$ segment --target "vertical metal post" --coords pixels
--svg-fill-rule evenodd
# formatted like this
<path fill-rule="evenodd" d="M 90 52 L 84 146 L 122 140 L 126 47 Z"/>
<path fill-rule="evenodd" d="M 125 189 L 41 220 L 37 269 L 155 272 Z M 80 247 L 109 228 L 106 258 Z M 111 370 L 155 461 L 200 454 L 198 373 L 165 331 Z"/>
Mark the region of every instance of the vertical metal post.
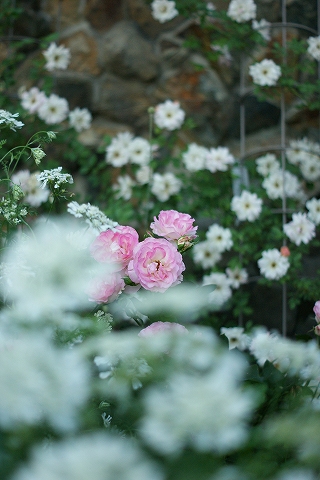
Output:
<path fill-rule="evenodd" d="M 281 164 L 283 179 L 282 211 L 282 226 L 286 225 L 287 219 L 287 203 L 285 187 L 286 154 L 285 147 L 286 149 L 286 128 L 285 117 L 286 113 L 285 102 L 285 96 L 283 90 L 281 94 L 280 117 L 281 143 Z M 285 26 L 287 22 L 286 7 L 286 0 L 281 0 L 282 28 L 282 46 L 284 51 L 283 58 L 283 64 L 286 64 L 287 60 L 287 34 Z M 287 286 L 284 282 L 282 289 L 282 335 L 285 336 L 287 335 Z M 283 246 L 286 242 L 284 239 Z"/>

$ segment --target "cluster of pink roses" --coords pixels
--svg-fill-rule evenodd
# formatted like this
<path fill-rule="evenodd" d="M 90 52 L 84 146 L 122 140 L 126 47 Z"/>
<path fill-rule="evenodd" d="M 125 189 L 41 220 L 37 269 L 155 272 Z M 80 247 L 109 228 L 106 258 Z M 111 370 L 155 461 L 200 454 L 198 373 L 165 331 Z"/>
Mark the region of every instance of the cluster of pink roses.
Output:
<path fill-rule="evenodd" d="M 99 234 L 90 247 L 91 254 L 96 261 L 107 264 L 108 268 L 105 276 L 95 279 L 91 284 L 89 295 L 91 300 L 100 303 L 109 303 L 116 299 L 120 293 L 127 289 L 127 284 L 135 285 L 137 289 L 141 287 L 147 290 L 158 292 L 164 292 L 170 287 L 178 284 L 183 280 L 182 273 L 185 269 L 181 253 L 191 246 L 196 237 L 197 227 L 193 226 L 194 219 L 189 215 L 174 210 L 160 211 L 160 213 L 151 224 L 150 228 L 157 237 L 151 236 L 140 242 L 138 232 L 130 226 L 118 226 L 113 230 L 109 229 Z"/>

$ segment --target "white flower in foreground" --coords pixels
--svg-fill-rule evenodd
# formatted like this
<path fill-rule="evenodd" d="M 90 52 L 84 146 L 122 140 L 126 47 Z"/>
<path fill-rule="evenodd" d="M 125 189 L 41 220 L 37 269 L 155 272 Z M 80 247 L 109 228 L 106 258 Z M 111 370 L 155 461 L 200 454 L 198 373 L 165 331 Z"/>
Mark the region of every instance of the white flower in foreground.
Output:
<path fill-rule="evenodd" d="M 221 258 L 221 252 L 216 249 L 214 244 L 208 240 L 207 241 L 199 242 L 194 245 L 192 249 L 193 259 L 196 264 L 200 264 L 203 269 L 211 268 L 215 266 L 219 262 Z"/>
<path fill-rule="evenodd" d="M 246 349 L 250 343 L 250 339 L 248 335 L 244 334 L 244 328 L 240 327 L 232 327 L 228 328 L 222 327 L 220 330 L 220 335 L 224 335 L 228 338 L 229 344 L 229 350 L 231 350 L 235 348 L 237 348 L 242 351 Z"/>
<path fill-rule="evenodd" d="M 163 476 L 159 467 L 148 460 L 131 440 L 117 435 L 111 435 L 107 431 L 66 439 L 59 442 L 52 442 L 44 449 L 42 445 L 34 449 L 29 463 L 21 467 L 13 476 L 11 480 L 90 480 L 162 480 Z"/>
<path fill-rule="evenodd" d="M 248 272 L 244 269 L 242 269 L 237 267 L 232 269 L 227 267 L 226 272 L 228 279 L 229 277 L 230 283 L 232 288 L 239 288 L 240 286 L 241 285 L 246 283 L 248 279 Z"/>
<path fill-rule="evenodd" d="M 118 225 L 118 223 L 113 221 L 106 216 L 99 208 L 89 203 L 83 204 L 79 204 L 74 201 L 68 204 L 67 212 L 77 218 L 85 218 L 85 222 L 94 230 L 98 232 L 97 234 L 108 229 L 112 229 Z"/>
<path fill-rule="evenodd" d="M 307 51 L 312 57 L 318 61 L 320 61 L 320 36 L 316 36 L 318 37 L 309 37 L 307 41 L 308 43 L 308 47 Z"/>
<path fill-rule="evenodd" d="M 259 157 L 255 160 L 256 165 L 257 165 L 256 169 L 258 173 L 264 177 L 266 177 L 275 171 L 281 170 L 280 169 L 280 163 L 277 159 L 275 154 L 268 153 L 269 154 Z"/>
<path fill-rule="evenodd" d="M 262 200 L 254 193 L 248 192 L 250 191 L 243 190 L 240 196 L 233 196 L 231 203 L 231 210 L 234 211 L 239 221 L 248 221 L 252 222 L 259 217 L 262 210 Z"/>
<path fill-rule="evenodd" d="M 283 229 L 285 234 L 289 237 L 290 240 L 298 246 L 302 243 L 307 244 L 311 241 L 311 239 L 315 237 L 315 225 L 312 221 L 308 219 L 306 213 L 297 212 L 292 215 L 292 221 L 284 225 Z"/>
<path fill-rule="evenodd" d="M 252 77 L 255 84 L 262 86 L 274 86 L 277 82 L 281 75 L 281 69 L 273 60 L 269 59 L 265 59 L 260 62 L 254 64 L 249 67 L 249 72 Z"/>
<path fill-rule="evenodd" d="M 166 100 L 164 103 L 158 104 L 155 108 L 154 121 L 157 126 L 162 129 L 166 129 L 171 131 L 180 128 L 184 121 L 185 117 L 185 112 L 180 107 L 180 103 L 177 101 Z"/>
<path fill-rule="evenodd" d="M 80 108 L 78 107 L 69 113 L 69 121 L 71 126 L 78 132 L 80 132 L 91 127 L 92 116 L 90 112 L 87 108 Z"/>
<path fill-rule="evenodd" d="M 214 285 L 215 289 L 209 295 L 209 302 L 215 307 L 221 307 L 226 301 L 230 299 L 232 295 L 232 291 L 230 287 L 231 283 L 228 277 L 224 273 L 216 272 L 204 276 L 202 284 L 205 285 Z"/>
<path fill-rule="evenodd" d="M 210 148 L 207 154 L 206 161 L 205 165 L 208 170 L 213 173 L 217 171 L 227 171 L 229 165 L 231 165 L 235 162 L 233 155 L 229 151 L 228 147 L 218 147 L 216 148 Z"/>
<path fill-rule="evenodd" d="M 34 207 L 37 207 L 48 200 L 50 192 L 46 187 L 42 188 L 40 183 L 37 178 L 40 172 L 36 172 L 31 174 L 29 170 L 22 170 L 11 176 L 12 183 L 20 186 L 24 194 L 24 201 Z"/>
<path fill-rule="evenodd" d="M 75 350 L 64 350 L 56 348 L 41 334 L 24 334 L 20 332 L 19 336 L 7 336 L 1 335 L 0 346 L 0 381 L 3 389 L 0 400 L 0 424 L 4 429 L 27 425 L 42 425 L 45 420 L 55 429 L 62 431 L 70 430 L 77 426 L 77 418 L 79 414 L 79 409 L 89 397 L 89 371 L 81 358 Z"/>
<path fill-rule="evenodd" d="M 67 118 L 69 112 L 69 108 L 68 103 L 66 99 L 62 98 L 55 94 L 51 94 L 50 96 L 46 98 L 37 111 L 39 118 L 43 120 L 47 124 L 59 124 Z"/>
<path fill-rule="evenodd" d="M 145 139 L 141 137 L 135 137 L 130 143 L 128 149 L 129 157 L 131 162 L 135 164 L 141 165 L 145 165 L 149 163 L 151 159 L 151 147 L 149 142 Z"/>
<path fill-rule="evenodd" d="M 118 176 L 117 181 L 112 187 L 112 188 L 116 193 L 115 198 L 119 199 L 122 198 L 126 200 L 130 199 L 132 195 L 132 188 L 135 184 L 134 180 L 128 175 L 127 174 L 122 176 Z"/>
<path fill-rule="evenodd" d="M 275 359 L 275 355 L 274 348 L 279 339 L 278 335 L 270 333 L 263 328 L 257 328 L 253 335 L 251 339 L 250 346 L 250 350 L 251 354 L 255 357 L 259 365 L 262 366 L 264 365 L 266 361 L 273 362 Z"/>
<path fill-rule="evenodd" d="M 227 12 L 227 14 L 230 18 L 239 23 L 243 23 L 247 21 L 252 20 L 256 18 L 256 4 L 251 0 L 231 0 Z"/>
<path fill-rule="evenodd" d="M 41 105 L 45 102 L 46 98 L 46 96 L 44 92 L 40 91 L 38 87 L 32 87 L 31 89 L 27 91 L 23 91 L 20 95 L 21 101 L 21 106 L 31 114 L 37 112 Z"/>
<path fill-rule="evenodd" d="M 16 131 L 16 129 L 22 128 L 23 125 L 24 127 L 24 123 L 15 119 L 19 116 L 19 113 L 12 114 L 6 110 L 0 109 L 0 125 L 4 124 L 10 128 L 11 130 Z"/>
<path fill-rule="evenodd" d="M 267 41 L 269 41 L 271 37 L 270 32 L 270 27 L 271 23 L 264 19 L 259 20 L 261 21 L 253 20 L 252 23 L 252 28 L 260 33 L 261 36 Z"/>
<path fill-rule="evenodd" d="M 168 21 L 176 17 L 179 13 L 176 7 L 175 1 L 165 0 L 153 0 L 152 4 L 151 2 L 152 14 L 153 18 L 157 20 L 161 23 L 167 22 Z"/>
<path fill-rule="evenodd" d="M 222 227 L 217 224 L 212 224 L 208 229 L 206 233 L 207 239 L 211 242 L 214 249 L 221 253 L 226 250 L 230 250 L 233 245 L 232 234 L 230 229 Z"/>
<path fill-rule="evenodd" d="M 46 70 L 51 71 L 59 69 L 65 70 L 68 66 L 70 61 L 70 50 L 62 45 L 58 45 L 53 41 L 49 46 L 47 50 L 43 51 L 43 54 L 46 60 L 45 66 Z"/>
<path fill-rule="evenodd" d="M 177 454 L 188 447 L 201 452 L 213 452 L 226 453 L 241 445 L 246 440 L 247 434 L 246 424 L 254 407 L 254 402 L 250 392 L 240 388 L 239 383 L 244 373 L 245 363 L 241 357 L 234 352 L 227 351 L 216 362 L 215 368 L 207 373 L 195 375 L 177 372 L 170 376 L 165 386 L 155 385 L 147 391 L 143 400 L 146 412 L 139 430 L 145 441 L 162 454 Z"/>
<path fill-rule="evenodd" d="M 258 264 L 261 274 L 268 279 L 273 280 L 278 280 L 286 274 L 288 269 L 290 265 L 288 258 L 282 255 L 281 255 L 280 251 L 274 248 L 275 249 L 270 249 L 262 252 L 262 257 L 258 260 Z"/>
<path fill-rule="evenodd" d="M 45 188 L 48 186 L 54 189 L 59 189 L 63 186 L 67 184 L 73 184 L 73 179 L 71 175 L 67 173 L 61 173 L 62 167 L 58 167 L 51 170 L 45 170 L 37 175 L 37 179 L 41 186 L 41 188 Z"/>
<path fill-rule="evenodd" d="M 312 198 L 312 199 L 306 202 L 306 208 L 308 209 L 308 213 L 307 215 L 310 220 L 316 225 L 320 225 L 320 199 L 314 198 Z"/>
<path fill-rule="evenodd" d="M 282 170 L 273 170 L 270 175 L 263 180 L 262 185 L 270 199 L 275 199 L 282 198 L 285 192 L 287 197 L 292 198 L 300 198 L 302 190 L 297 176 L 285 170 L 284 176 Z M 285 189 L 284 186 L 284 181 L 285 183 Z"/>
<path fill-rule="evenodd" d="M 182 156 L 182 161 L 188 171 L 193 172 L 201 170 L 205 168 L 206 158 L 208 153 L 208 149 L 202 146 L 200 146 L 195 143 L 191 143 L 188 147 L 187 151 L 184 152 Z"/>
<path fill-rule="evenodd" d="M 180 180 L 171 172 L 167 172 L 163 174 L 156 173 L 153 175 L 152 180 L 151 192 L 156 196 L 158 200 L 163 202 L 168 200 L 172 195 L 176 194 L 180 191 L 182 184 Z"/>

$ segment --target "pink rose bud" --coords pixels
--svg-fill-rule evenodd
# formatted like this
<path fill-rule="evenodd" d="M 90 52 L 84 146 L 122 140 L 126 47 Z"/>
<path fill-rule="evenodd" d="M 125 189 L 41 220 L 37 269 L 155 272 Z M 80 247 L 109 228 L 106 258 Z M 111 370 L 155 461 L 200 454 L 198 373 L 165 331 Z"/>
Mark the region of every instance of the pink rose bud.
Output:
<path fill-rule="evenodd" d="M 285 257 L 289 257 L 291 253 L 288 247 L 286 246 L 282 246 L 280 250 L 281 255 Z"/>
<path fill-rule="evenodd" d="M 163 237 L 170 241 L 177 241 L 181 237 L 188 237 L 190 240 L 196 238 L 196 234 L 198 227 L 193 225 L 194 220 L 189 214 L 181 213 L 177 211 L 173 210 L 163 210 L 159 213 L 158 218 L 154 217 L 154 222 L 151 223 L 150 227 L 155 234 L 161 237 Z"/>
<path fill-rule="evenodd" d="M 313 310 L 315 314 L 315 318 L 318 323 L 320 322 L 320 300 L 316 302 L 313 308 Z"/>
<path fill-rule="evenodd" d="M 188 330 L 182 325 L 177 323 L 171 322 L 165 322 L 159 321 L 153 323 L 149 326 L 141 330 L 138 335 L 141 337 L 149 337 L 160 332 L 168 331 L 180 333 L 188 333 Z"/>
<path fill-rule="evenodd" d="M 119 271 L 126 267 L 132 258 L 134 248 L 139 242 L 139 237 L 137 231 L 133 228 L 129 226 L 119 226 L 115 231 L 109 230 L 100 233 L 98 237 L 91 243 L 90 250 L 91 254 L 96 261 L 103 263 L 109 263 L 114 266 L 114 270 Z"/>
<path fill-rule="evenodd" d="M 164 292 L 170 287 L 181 283 L 182 279 L 182 272 L 186 269 L 181 256 L 176 247 L 164 238 L 157 239 L 150 236 L 136 246 L 133 253 L 133 257 L 128 266 L 128 274 L 131 280 L 136 284 L 140 283 L 142 287 L 148 290 L 158 292 Z"/>

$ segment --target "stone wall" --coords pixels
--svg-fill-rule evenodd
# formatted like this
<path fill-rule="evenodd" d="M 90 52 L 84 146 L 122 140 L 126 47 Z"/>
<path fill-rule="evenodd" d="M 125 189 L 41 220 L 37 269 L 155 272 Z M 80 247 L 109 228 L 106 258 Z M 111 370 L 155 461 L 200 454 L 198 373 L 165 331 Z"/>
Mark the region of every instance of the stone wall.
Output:
<path fill-rule="evenodd" d="M 195 21 L 179 17 L 162 25 L 151 17 L 149 4 L 144 0 L 23 0 L 25 15 L 13 25 L 14 34 L 40 38 L 53 32 L 59 32 L 59 41 L 70 49 L 72 58 L 70 66 L 67 71 L 56 72 L 56 90 L 58 94 L 68 99 L 71 109 L 76 106 L 87 107 L 93 114 L 94 119 L 92 129 L 81 134 L 81 140 L 89 146 L 97 147 L 105 134 L 113 135 L 122 130 L 130 130 L 140 135 L 146 135 L 148 127 L 148 108 L 167 99 L 178 100 L 197 125 L 188 141 L 195 140 L 207 146 L 227 145 L 236 153 L 238 148 L 239 120 L 238 72 L 234 65 L 219 64 L 211 66 L 201 54 L 188 50 L 183 46 L 184 40 L 189 33 L 202 34 Z M 246 101 L 248 146 L 257 141 L 263 144 L 278 143 L 279 109 L 277 105 L 257 101 L 254 96 L 248 95 Z M 303 1 L 289 0 L 287 9 L 288 21 L 299 22 L 312 27 L 316 26 L 315 1 Z M 273 22 L 281 21 L 280 0 L 257 0 L 258 16 Z M 314 127 L 313 119 L 294 110 L 288 112 L 288 128 L 304 135 L 306 130 Z M 35 46 L 29 52 L 16 75 L 18 84 L 25 84 L 25 71 L 33 60 L 42 53 Z M 213 3 L 226 9 L 227 1 L 220 0 Z M 194 64 L 205 66 L 204 70 L 195 69 Z"/>

